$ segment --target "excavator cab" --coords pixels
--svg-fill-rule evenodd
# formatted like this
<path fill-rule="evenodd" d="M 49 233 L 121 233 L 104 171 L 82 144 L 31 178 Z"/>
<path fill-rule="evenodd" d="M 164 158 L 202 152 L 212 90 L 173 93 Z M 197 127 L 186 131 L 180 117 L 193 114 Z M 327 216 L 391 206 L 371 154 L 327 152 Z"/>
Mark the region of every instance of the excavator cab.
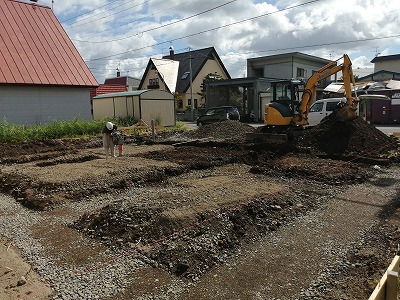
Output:
<path fill-rule="evenodd" d="M 272 101 L 266 106 L 265 113 L 264 122 L 266 125 L 270 125 L 274 126 L 279 125 L 285 125 L 290 126 L 294 116 L 299 113 L 299 105 L 301 100 L 302 94 L 304 90 L 305 82 L 301 80 L 284 80 L 271 83 L 272 95 Z"/>

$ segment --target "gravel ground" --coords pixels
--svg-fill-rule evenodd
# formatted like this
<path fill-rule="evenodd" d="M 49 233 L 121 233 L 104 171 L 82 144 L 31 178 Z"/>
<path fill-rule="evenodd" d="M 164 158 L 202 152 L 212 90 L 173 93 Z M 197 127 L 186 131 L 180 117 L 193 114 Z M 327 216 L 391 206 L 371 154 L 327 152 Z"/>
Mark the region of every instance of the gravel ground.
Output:
<path fill-rule="evenodd" d="M 396 252 L 400 239 L 400 206 L 399 187 L 400 171 L 394 150 L 391 159 L 379 157 L 372 161 L 383 162 L 381 166 L 362 163 L 351 157 L 344 157 L 345 161 L 310 155 L 310 151 L 321 153 L 321 147 L 307 147 L 280 145 L 250 145 L 240 144 L 253 129 L 238 122 L 225 122 L 203 127 L 180 137 L 166 138 L 166 143 L 184 142 L 178 148 L 167 145 L 125 145 L 125 157 L 105 160 L 98 142 L 66 141 L 51 141 L 20 145 L 1 145 L 3 154 L 0 176 L 3 192 L 11 194 L 14 198 L 0 193 L 0 233 L 21 251 L 22 256 L 54 291 L 54 295 L 39 297 L 37 289 L 23 295 L 17 286 L 6 286 L 0 292 L 0 299 L 92 299 L 117 300 L 142 299 L 366 299 Z M 359 149 L 366 140 L 365 136 L 374 136 L 374 130 L 359 124 L 354 130 L 362 132 L 352 137 L 351 149 Z M 395 149 L 394 140 L 376 136 Z M 0 272 L 5 262 L 0 256 Z M 369 144 L 372 148 L 377 139 L 371 139 Z M 0 273 L 0 284 L 5 276 Z M 39 210 L 28 209 L 20 204 Z"/>
<path fill-rule="evenodd" d="M 49 284 L 56 290 L 57 294 L 53 299 L 103 299 L 109 297 L 113 299 L 219 299 L 223 298 L 248 299 L 338 299 L 334 296 L 335 290 L 340 282 L 330 282 L 335 274 L 341 273 L 350 266 L 345 257 L 349 249 L 362 245 L 365 234 L 379 221 L 378 213 L 390 198 L 394 198 L 399 187 L 400 172 L 398 168 L 392 168 L 386 172 L 379 173 L 376 181 L 385 180 L 389 177 L 395 181 L 394 185 L 384 187 L 374 184 L 375 181 L 333 190 L 324 184 L 319 191 L 317 209 L 310 211 L 299 218 L 286 222 L 283 226 L 259 239 L 248 240 L 239 251 L 222 259 L 224 263 L 217 266 L 204 276 L 193 280 L 171 276 L 160 269 L 159 274 L 153 270 L 159 264 L 133 250 L 124 253 L 116 247 L 105 247 L 101 244 L 75 232 L 72 244 L 74 251 L 83 251 L 87 248 L 98 250 L 94 262 L 73 265 L 66 263 L 69 252 L 65 248 L 65 253 L 59 253 L 55 256 L 49 256 L 50 249 L 44 249 L 43 238 L 34 237 L 31 230 L 38 224 L 50 227 L 54 225 L 69 224 L 75 219 L 77 212 L 94 211 L 98 208 L 117 202 L 122 205 L 133 196 L 140 202 L 154 201 L 154 195 L 151 189 L 140 187 L 134 188 L 123 194 L 97 197 L 95 201 L 76 202 L 65 205 L 63 209 L 72 213 L 33 212 L 15 203 L 14 199 L 4 195 L 0 195 L 0 224 L 3 235 L 12 240 L 14 245 L 21 249 L 24 257 L 42 277 Z M 156 286 L 152 291 L 142 291 L 134 296 L 132 289 L 140 278 L 138 274 L 141 270 L 146 270 L 146 276 L 153 276 L 156 283 L 167 277 L 167 282 Z M 316 189 L 316 184 L 285 178 L 285 184 L 298 189 L 307 185 Z M 166 187 L 161 193 L 171 192 L 183 195 L 184 189 Z M 210 176 L 210 171 L 201 171 L 183 176 Z M 340 299 L 364 299 L 351 296 L 346 298 L 342 295 Z M 114 296 L 124 291 L 128 294 L 124 296 Z M 247 288 L 238 289 L 239 285 Z M 327 193 L 322 192 L 326 188 Z"/>

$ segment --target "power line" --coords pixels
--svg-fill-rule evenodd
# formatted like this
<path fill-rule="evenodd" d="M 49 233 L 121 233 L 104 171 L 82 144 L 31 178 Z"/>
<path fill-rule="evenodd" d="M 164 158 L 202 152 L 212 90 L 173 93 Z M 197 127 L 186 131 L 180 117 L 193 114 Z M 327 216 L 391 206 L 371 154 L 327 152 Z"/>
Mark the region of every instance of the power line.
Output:
<path fill-rule="evenodd" d="M 383 37 L 375 38 L 371 38 L 359 40 L 350 41 L 346 41 L 327 43 L 308 45 L 293 47 L 280 48 L 265 50 L 256 51 L 240 52 L 234 54 L 238 54 L 247 55 L 250 54 L 263 53 L 270 52 L 283 51 L 299 49 L 304 49 L 318 47 L 336 45 L 341 44 L 354 43 L 370 41 L 376 40 L 387 39 L 396 38 L 400 37 L 400 35 L 394 35 L 392 36 Z M 127 71 L 136 71 L 141 69 L 142 68 L 137 68 L 135 69 L 131 69 Z M 105 70 L 115 70 L 113 69 L 102 69 Z M 93 68 L 94 71 L 95 70 L 101 70 L 99 69 Z M 92 68 L 88 68 L 92 70 Z"/>
<path fill-rule="evenodd" d="M 96 32 L 97 33 L 91 34 L 91 37 L 114 29 L 123 27 L 124 26 L 142 21 L 151 17 L 153 17 L 161 13 L 163 13 L 173 9 L 187 4 L 194 1 L 195 0 L 189 0 L 184 3 L 178 4 L 174 6 L 170 7 L 166 9 L 155 12 L 147 16 L 131 21 L 126 23 L 120 24 L 117 26 L 111 27 L 105 30 Z M 85 42 L 90 43 L 89 41 L 80 41 L 81 42 Z M 160 1 L 160 2 L 164 2 L 164 0 Z M 75 41 L 79 41 L 80 40 L 73 40 Z"/>
<path fill-rule="evenodd" d="M 67 19 L 60 21 L 62 23 L 72 20 L 84 15 L 89 14 L 99 9 L 110 5 L 110 4 L 121 0 L 114 0 L 109 3 L 108 3 L 102 6 L 98 7 L 94 9 L 81 14 L 76 16 L 71 17 Z M 83 19 L 84 20 L 92 17 L 94 16 L 90 16 L 90 17 Z M 102 13 L 98 13 L 100 14 L 104 13 L 103 11 Z M 112 8 L 112 9 L 116 8 L 116 7 Z M 118 7 L 120 6 L 116 6 Z"/>
<path fill-rule="evenodd" d="M 93 42 L 88 41 L 72 39 L 73 41 L 89 43 L 105 43 L 118 41 L 130 38 L 136 36 L 141 35 L 145 33 L 159 29 L 175 24 L 182 22 L 209 12 L 230 4 L 237 1 L 238 0 L 232 0 L 226 3 L 204 11 L 190 16 L 176 21 L 170 22 L 166 24 L 155 27 L 149 29 L 133 35 L 116 39 L 104 41 L 91 41 Z"/>
<path fill-rule="evenodd" d="M 105 14 L 109 11 L 117 8 L 123 6 L 127 5 L 128 3 L 125 2 L 108 10 L 106 10 L 104 11 L 89 17 L 83 19 L 79 21 L 72 25 L 66 27 L 70 29 L 84 25 L 90 24 L 97 20 L 105 19 L 111 16 L 118 14 L 122 12 L 126 12 L 126 11 L 142 5 L 150 1 L 148 0 L 147 0 L 143 2 L 132 6 L 132 7 L 125 9 L 112 13 L 110 13 L 105 16 L 92 20 L 89 20 L 94 17 L 97 16 Z M 157 4 L 161 2 L 165 2 L 163 1 L 158 1 Z M 82 22 L 86 20 L 88 20 L 87 22 L 83 23 Z M 101 6 L 101 8 L 103 7 L 105 6 Z"/>
<path fill-rule="evenodd" d="M 133 49 L 118 53 L 105 56 L 88 60 L 86 61 L 93 61 L 100 60 L 120 55 L 144 49 L 162 45 L 187 38 L 206 33 L 218 30 L 219 29 L 225 28 L 242 23 L 260 18 L 284 11 L 292 9 L 318 2 L 322 0 L 311 0 L 311 1 L 296 5 L 289 7 L 273 12 L 266 13 L 258 16 L 253 17 L 239 21 L 228 24 L 223 25 L 210 29 L 191 34 L 181 37 L 173 39 L 168 41 L 157 43 L 152 45 L 144 46 L 139 48 Z"/>

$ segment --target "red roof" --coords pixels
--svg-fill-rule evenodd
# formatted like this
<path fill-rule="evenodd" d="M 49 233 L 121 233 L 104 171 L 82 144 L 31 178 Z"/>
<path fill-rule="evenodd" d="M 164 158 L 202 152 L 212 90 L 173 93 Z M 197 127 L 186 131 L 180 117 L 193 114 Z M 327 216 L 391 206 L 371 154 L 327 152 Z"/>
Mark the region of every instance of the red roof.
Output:
<path fill-rule="evenodd" d="M 114 93 L 122 92 L 126 92 L 127 90 L 126 86 L 124 85 L 115 85 L 99 84 L 101 85 L 97 88 L 91 89 L 90 92 L 90 99 L 93 99 L 93 97 L 103 94 Z"/>
<path fill-rule="evenodd" d="M 0 0 L 0 84 L 34 84 L 80 86 L 97 86 L 98 83 L 61 25 L 49 7 L 15 0 Z"/>
<path fill-rule="evenodd" d="M 105 79 L 105 84 L 114 84 L 123 85 L 127 85 L 127 78 L 125 75 L 124 77 L 120 77 L 112 78 Z"/>

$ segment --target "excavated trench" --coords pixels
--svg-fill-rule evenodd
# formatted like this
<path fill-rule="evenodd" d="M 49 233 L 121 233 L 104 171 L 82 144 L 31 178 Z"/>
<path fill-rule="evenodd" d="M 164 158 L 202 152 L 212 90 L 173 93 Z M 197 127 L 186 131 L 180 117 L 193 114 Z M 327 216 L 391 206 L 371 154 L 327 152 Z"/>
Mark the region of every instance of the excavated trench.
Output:
<path fill-rule="evenodd" d="M 189 204 L 180 201 L 178 192 L 170 193 L 166 200 L 154 205 L 122 199 L 94 211 L 83 214 L 70 226 L 110 246 L 116 246 L 134 250 L 150 259 L 156 265 L 175 275 L 190 278 L 201 276 L 214 266 L 222 263 L 248 241 L 253 241 L 298 217 L 318 207 L 336 193 L 340 186 L 364 182 L 373 178 L 375 171 L 370 165 L 380 161 L 385 164 L 397 163 L 397 141 L 385 135 L 361 119 L 346 123 L 339 123 L 327 118 L 323 123 L 285 144 L 246 143 L 245 135 L 255 129 L 233 120 L 205 126 L 194 131 L 159 138 L 155 144 L 164 144 L 165 148 L 133 152 L 108 163 L 113 165 L 118 161 L 127 161 L 106 169 L 101 151 L 100 137 L 89 140 L 46 141 L 34 143 L 0 145 L 3 155 L 1 162 L 3 167 L 0 173 L 1 191 L 12 195 L 22 204 L 30 208 L 41 210 L 56 209 L 58 205 L 72 201 L 86 201 L 90 197 L 123 192 L 128 194 L 131 189 L 145 187 L 151 189 L 168 186 L 174 189 L 182 185 L 179 181 L 191 179 L 195 201 Z M 196 182 L 207 177 L 227 177 L 212 172 L 232 165 L 243 166 L 244 171 L 235 182 L 238 186 L 242 177 L 244 186 L 248 177 L 256 181 L 253 190 L 257 190 L 264 178 L 271 181 L 271 187 L 262 187 L 259 192 L 241 194 L 240 189 L 233 195 L 221 193 L 230 186 L 219 187 L 221 194 L 210 200 L 202 200 L 210 190 L 198 186 Z M 34 175 L 44 170 L 58 170 L 62 167 L 65 177 L 56 181 Z M 89 162 L 94 169 L 78 178 L 69 178 L 69 172 L 79 173 L 88 167 Z M 153 162 L 145 167 L 138 166 L 141 161 Z M 295 188 L 291 184 L 291 180 L 297 180 Z M 124 148 L 140 146 L 128 144 Z M 232 176 L 238 170 L 232 167 Z M 23 172 L 24 167 L 30 172 Z"/>

